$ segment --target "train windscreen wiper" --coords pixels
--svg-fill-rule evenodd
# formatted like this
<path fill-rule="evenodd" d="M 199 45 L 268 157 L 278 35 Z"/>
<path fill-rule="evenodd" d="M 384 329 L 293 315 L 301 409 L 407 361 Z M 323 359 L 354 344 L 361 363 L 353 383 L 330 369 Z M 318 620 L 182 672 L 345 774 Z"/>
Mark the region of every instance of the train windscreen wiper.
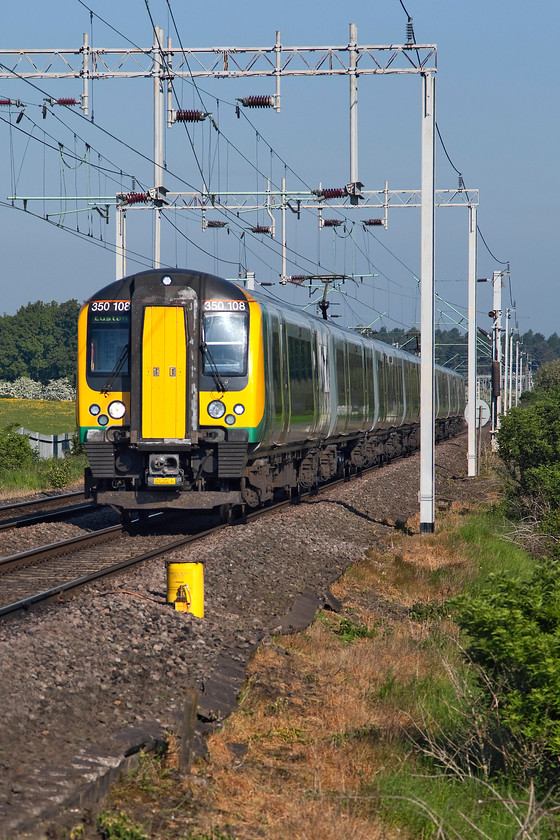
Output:
<path fill-rule="evenodd" d="M 128 359 L 129 353 L 129 346 L 127 343 L 123 348 L 119 357 L 105 384 L 101 390 L 101 393 L 107 394 L 111 392 L 115 381 Z"/>
<path fill-rule="evenodd" d="M 220 376 L 218 369 L 208 345 L 204 340 L 201 345 L 201 348 L 207 359 L 209 364 L 211 374 L 218 389 L 223 393 L 226 391 L 225 385 Z"/>

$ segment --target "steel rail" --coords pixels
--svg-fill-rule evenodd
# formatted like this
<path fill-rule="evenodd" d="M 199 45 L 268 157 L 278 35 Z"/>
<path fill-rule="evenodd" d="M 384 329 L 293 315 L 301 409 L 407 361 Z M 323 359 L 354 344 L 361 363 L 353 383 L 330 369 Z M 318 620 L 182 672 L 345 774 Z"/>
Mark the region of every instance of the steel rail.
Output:
<path fill-rule="evenodd" d="M 107 577 L 135 564 L 145 561 L 214 533 L 222 528 L 229 526 L 222 524 L 207 531 L 187 536 L 150 551 L 138 556 L 129 558 L 116 564 L 59 585 L 50 589 L 0 608 L 0 618 L 21 610 L 27 611 L 33 606 L 39 603 L 58 598 L 64 593 L 84 586 L 98 579 Z M 114 526 L 110 529 L 104 529 L 105 532 L 121 528 L 123 526 Z"/>
<path fill-rule="evenodd" d="M 85 502 L 76 505 L 57 508 L 51 511 L 41 511 L 23 516 L 4 520 L 0 520 L 0 531 L 15 528 L 22 527 L 55 519 L 94 509 L 99 507 L 95 502 Z"/>
<path fill-rule="evenodd" d="M 45 545 L 12 555 L 0 559 L 0 573 L 7 570 L 12 570 L 24 565 L 28 565 L 32 561 L 63 553 L 75 546 L 87 547 L 87 546 L 104 540 L 123 531 L 123 524 L 118 524 L 94 532 L 63 540 L 59 542 Z"/>
<path fill-rule="evenodd" d="M 67 493 L 54 495 L 36 499 L 28 500 L 0 506 L 0 514 L 7 511 L 14 510 L 40 504 L 46 505 L 47 507 L 61 500 L 73 498 L 77 496 L 83 496 L 84 492 L 81 490 Z"/>
<path fill-rule="evenodd" d="M 244 512 L 242 516 L 228 523 L 220 523 L 207 530 L 185 536 L 137 556 L 128 558 L 120 562 L 61 584 L 0 608 L 0 618 L 19 611 L 26 611 L 37 604 L 58 598 L 64 593 L 82 587 L 91 582 L 107 577 L 131 566 L 148 560 L 207 537 L 234 524 L 244 524 L 277 512 L 282 509 L 326 492 L 334 487 L 359 478 L 364 474 L 378 468 L 373 466 L 364 470 L 336 479 L 313 488 L 308 488 L 298 496 L 281 500 L 273 505 Z M 80 545 L 84 546 L 110 538 L 123 530 L 123 525 L 116 525 L 96 532 L 23 552 L 0 560 L 0 573 L 3 567 L 14 569 L 28 564 L 35 559 L 63 553 L 74 546 Z"/>

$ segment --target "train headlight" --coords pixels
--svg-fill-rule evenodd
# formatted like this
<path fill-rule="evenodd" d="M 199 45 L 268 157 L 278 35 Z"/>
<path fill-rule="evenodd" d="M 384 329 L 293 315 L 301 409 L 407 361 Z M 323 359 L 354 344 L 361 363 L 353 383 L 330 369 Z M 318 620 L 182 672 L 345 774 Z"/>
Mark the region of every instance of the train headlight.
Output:
<path fill-rule="evenodd" d="M 232 425 L 235 423 L 235 419 L 236 419 L 234 415 L 228 414 L 225 418 L 225 423 L 228 425 Z"/>
<path fill-rule="evenodd" d="M 95 416 L 99 415 L 100 411 L 100 406 L 96 404 L 92 404 L 89 408 L 89 412 L 92 416 L 96 417 Z"/>
<path fill-rule="evenodd" d="M 233 409 L 234 413 L 239 416 L 241 416 L 244 412 L 245 411 L 245 407 L 241 404 L 236 404 Z"/>
<path fill-rule="evenodd" d="M 97 418 L 97 421 L 100 426 L 107 426 L 109 422 L 109 420 L 108 416 L 104 414 L 100 414 Z"/>
<path fill-rule="evenodd" d="M 220 419 L 225 414 L 226 408 L 223 402 L 219 400 L 214 400 L 209 403 L 207 410 L 209 415 L 214 419 Z"/>
<path fill-rule="evenodd" d="M 109 404 L 108 409 L 108 413 L 111 418 L 117 420 L 122 419 L 126 412 L 126 408 L 123 402 L 116 400 Z"/>

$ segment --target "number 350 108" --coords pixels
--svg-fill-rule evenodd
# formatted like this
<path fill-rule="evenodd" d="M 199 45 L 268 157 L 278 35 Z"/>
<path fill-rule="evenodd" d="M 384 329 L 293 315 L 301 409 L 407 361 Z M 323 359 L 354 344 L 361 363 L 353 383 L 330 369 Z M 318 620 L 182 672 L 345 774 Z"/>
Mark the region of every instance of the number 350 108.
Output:
<path fill-rule="evenodd" d="M 95 301 L 90 304 L 90 310 L 93 312 L 126 312 L 130 310 L 131 302 L 129 301 Z"/>
<path fill-rule="evenodd" d="M 242 311 L 246 311 L 247 307 L 247 303 L 245 301 L 235 300 L 206 300 L 204 303 L 204 311 L 222 311 L 227 312 Z"/>

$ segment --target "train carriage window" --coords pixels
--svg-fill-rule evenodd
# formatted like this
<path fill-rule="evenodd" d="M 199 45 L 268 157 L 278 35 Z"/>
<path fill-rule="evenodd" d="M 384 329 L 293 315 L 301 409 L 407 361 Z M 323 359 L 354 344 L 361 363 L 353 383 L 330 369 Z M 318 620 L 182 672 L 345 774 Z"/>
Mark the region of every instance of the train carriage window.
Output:
<path fill-rule="evenodd" d="M 302 418 L 314 418 L 315 404 L 313 381 L 313 361 L 311 331 L 305 328 L 296 328 L 289 326 L 288 331 L 288 360 L 291 396 L 291 405 L 292 417 Z"/>
<path fill-rule="evenodd" d="M 343 407 L 345 412 L 347 411 L 348 396 L 347 393 L 347 385 L 346 362 L 344 349 L 344 345 L 342 342 L 337 340 L 336 345 L 336 361 L 337 373 L 338 395 L 337 394 L 339 410 Z"/>
<path fill-rule="evenodd" d="M 330 392 L 330 382 L 328 360 L 328 345 L 326 342 L 325 336 L 318 332 L 317 334 L 318 350 L 318 363 L 319 385 L 319 390 L 321 394 L 328 395 Z"/>
<path fill-rule="evenodd" d="M 419 371 L 419 367 L 418 363 L 411 360 L 406 360 L 405 365 L 405 383 L 406 391 L 407 419 L 414 419 L 419 416 L 420 410 L 420 394 Z"/>
<path fill-rule="evenodd" d="M 282 368 L 282 361 L 280 339 L 280 332 L 278 319 L 274 318 L 272 322 L 272 368 L 274 401 L 274 414 L 276 423 L 281 424 L 283 417 L 283 391 Z"/>
<path fill-rule="evenodd" d="M 350 404 L 351 415 L 355 418 L 361 418 L 364 414 L 364 369 L 363 352 L 361 346 L 352 344 L 348 344 L 349 366 Z"/>
<path fill-rule="evenodd" d="M 373 420 L 375 415 L 374 384 L 374 371 L 373 348 L 367 347 L 365 350 L 365 390 L 367 403 L 366 404 L 367 420 Z"/>
<path fill-rule="evenodd" d="M 204 374 L 210 376 L 216 373 L 233 376 L 247 376 L 249 320 L 249 312 L 212 311 L 203 313 L 203 341 L 206 352 L 204 356 Z"/>
<path fill-rule="evenodd" d="M 130 374 L 130 312 L 108 313 L 94 312 L 89 314 L 88 335 L 88 366 L 87 371 L 88 379 L 95 380 L 99 377 L 115 376 L 126 377 Z"/>
<path fill-rule="evenodd" d="M 399 424 L 402 420 L 402 408 L 403 404 L 402 385 L 402 363 L 399 357 L 386 356 L 387 370 L 387 407 L 388 411 L 387 418 L 392 424 Z"/>
<path fill-rule="evenodd" d="M 380 421 L 386 421 L 389 413 L 388 400 L 388 395 L 387 358 L 385 354 L 382 350 L 376 349 L 377 376 L 377 394 L 379 415 Z"/>

